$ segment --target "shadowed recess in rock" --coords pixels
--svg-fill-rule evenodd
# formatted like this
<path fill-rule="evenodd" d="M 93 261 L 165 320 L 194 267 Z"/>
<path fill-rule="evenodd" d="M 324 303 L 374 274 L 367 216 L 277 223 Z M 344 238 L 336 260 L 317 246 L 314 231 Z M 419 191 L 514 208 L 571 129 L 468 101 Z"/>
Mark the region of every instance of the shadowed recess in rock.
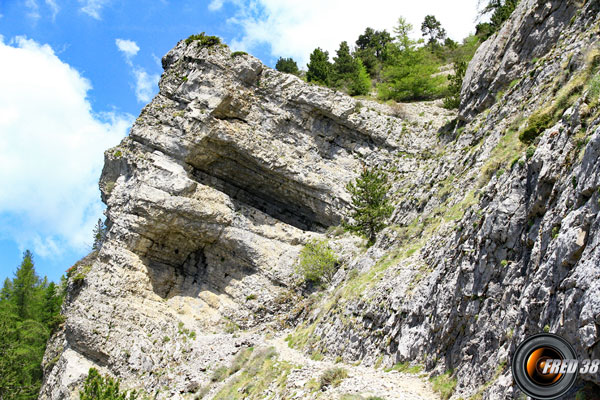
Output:
<path fill-rule="evenodd" d="M 201 291 L 208 290 L 216 294 L 225 293 L 232 280 L 242 280 L 247 276 L 257 273 L 251 267 L 241 264 L 238 260 L 234 260 L 230 257 L 220 256 L 213 254 L 208 261 L 203 249 L 199 249 L 189 255 L 184 263 L 179 265 L 172 265 L 154 260 L 148 260 L 147 265 L 149 274 L 154 292 L 163 298 L 170 298 L 174 296 L 197 297 Z"/>
<path fill-rule="evenodd" d="M 202 156 L 192 158 L 187 161 L 194 167 L 192 179 L 209 186 L 213 187 L 234 199 L 257 209 L 276 219 L 303 230 L 318 231 L 323 231 L 326 227 L 339 224 L 340 216 L 335 213 L 326 213 L 331 207 L 316 196 L 320 189 L 300 184 L 272 171 L 266 169 L 227 144 L 210 141 L 204 143 Z"/>

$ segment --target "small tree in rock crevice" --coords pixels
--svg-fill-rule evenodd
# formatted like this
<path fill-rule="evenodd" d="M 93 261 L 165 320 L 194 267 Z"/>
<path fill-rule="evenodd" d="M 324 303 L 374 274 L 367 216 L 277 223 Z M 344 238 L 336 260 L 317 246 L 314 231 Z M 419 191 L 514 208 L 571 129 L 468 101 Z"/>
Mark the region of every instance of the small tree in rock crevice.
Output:
<path fill-rule="evenodd" d="M 107 228 L 102 220 L 103 219 L 98 219 L 98 221 L 94 228 L 93 235 L 94 241 L 92 247 L 93 250 L 96 251 L 100 249 L 106 238 Z"/>
<path fill-rule="evenodd" d="M 353 212 L 351 216 L 353 220 L 352 222 L 347 222 L 343 225 L 349 230 L 364 235 L 368 240 L 368 245 L 374 244 L 377 233 L 386 227 L 387 220 L 393 212 L 393 208 L 387 195 L 391 186 L 388 182 L 387 174 L 378 169 L 367 169 L 365 168 L 357 179 L 353 182 L 348 183 L 346 187 L 352 197 L 352 204 Z"/>
<path fill-rule="evenodd" d="M 460 96 L 463 82 L 467 67 L 467 62 L 463 61 L 455 61 L 454 64 L 454 74 L 449 76 L 450 82 L 448 86 L 448 90 L 446 96 L 443 101 L 444 107 L 448 109 L 457 109 L 460 105 Z"/>
<path fill-rule="evenodd" d="M 306 244 L 300 253 L 299 263 L 297 269 L 297 273 L 303 277 L 305 281 L 309 281 L 317 284 L 324 282 L 328 284 L 332 282 L 339 265 L 338 260 L 333 251 L 326 240 L 313 239 Z"/>

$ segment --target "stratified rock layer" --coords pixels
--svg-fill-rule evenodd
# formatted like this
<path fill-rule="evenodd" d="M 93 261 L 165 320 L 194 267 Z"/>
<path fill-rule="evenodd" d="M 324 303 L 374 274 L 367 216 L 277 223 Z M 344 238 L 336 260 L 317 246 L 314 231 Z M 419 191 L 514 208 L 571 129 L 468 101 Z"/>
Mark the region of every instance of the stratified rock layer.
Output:
<path fill-rule="evenodd" d="M 367 101 L 369 107 L 341 93 L 305 83 L 297 77 L 268 69 L 252 56 L 233 54 L 224 46 L 202 47 L 199 42 L 181 42 L 164 57 L 160 93 L 142 112 L 128 136 L 120 145 L 106 152 L 100 187 L 107 207 L 108 236 L 101 249 L 80 262 L 72 271 L 65 308 L 66 322 L 63 330 L 52 339 L 45 362 L 46 376 L 41 398 L 63 398 L 76 395 L 77 388 L 91 365 L 122 377 L 125 386 L 141 387 L 148 393 L 160 393 L 158 398 L 174 398 L 196 391 L 201 384 L 209 381 L 214 365 L 226 362 L 243 343 L 255 343 L 252 334 L 219 334 L 250 328 L 273 319 L 292 305 L 288 287 L 296 278 L 293 267 L 302 245 L 310 238 L 321 235 L 327 227 L 339 224 L 348 209 L 349 196 L 344 187 L 366 165 L 385 165 L 391 161 L 397 148 L 418 152 L 425 142 L 406 137 L 404 120 L 387 114 L 391 108 Z M 350 254 L 362 240 L 348 238 Z M 447 112 L 442 112 L 431 125 L 439 126 Z M 424 110 L 438 108 L 425 105 Z"/>
<path fill-rule="evenodd" d="M 510 361 L 517 344 L 528 335 L 547 330 L 562 335 L 574 345 L 580 358 L 600 358 L 600 252 L 599 248 L 600 124 L 597 99 L 590 98 L 587 76 L 596 72 L 599 3 L 525 0 L 500 32 L 480 47 L 466 74 L 460 114 L 468 122 L 453 131 L 448 123 L 457 116 L 433 103 L 390 106 L 353 98 L 265 67 L 255 58 L 219 46 L 203 47 L 199 41 L 181 42 L 165 56 L 159 95 L 144 109 L 124 142 L 107 152 L 100 184 L 107 211 L 108 237 L 100 250 L 80 261 L 70 274 L 64 326 L 51 340 L 44 360 L 45 378 L 41 399 L 77 398 L 77 391 L 90 366 L 121 378 L 125 387 L 137 387 L 156 399 L 193 398 L 208 383 L 217 365 L 227 365 L 241 347 L 264 343 L 263 329 L 278 329 L 288 323 L 296 327 L 290 341 L 305 350 L 379 366 L 408 361 L 422 364 L 432 375 L 453 370 L 458 382 L 454 398 L 481 395 L 485 400 L 518 397 L 510 372 Z M 344 187 L 365 167 L 382 166 L 390 175 L 395 213 L 373 247 L 365 250 L 361 239 L 329 230 L 347 216 L 350 198 Z M 296 290 L 294 268 L 301 246 L 312 238 L 328 236 L 342 263 L 332 288 L 320 297 Z M 517 139 L 531 114 L 549 107 L 557 109 L 555 120 L 529 146 Z M 313 398 L 317 394 L 295 387 L 295 398 Z M 598 375 L 585 375 L 584 382 L 599 385 Z M 289 398 L 290 393 L 273 391 L 277 398 Z"/>

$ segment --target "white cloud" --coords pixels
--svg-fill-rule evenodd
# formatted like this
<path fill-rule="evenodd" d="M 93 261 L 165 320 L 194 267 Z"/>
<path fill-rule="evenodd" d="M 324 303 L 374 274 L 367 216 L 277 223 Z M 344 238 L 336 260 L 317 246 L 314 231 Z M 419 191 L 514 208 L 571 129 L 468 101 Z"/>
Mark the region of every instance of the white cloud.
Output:
<path fill-rule="evenodd" d="M 35 22 L 36 22 L 41 18 L 40 7 L 37 0 L 25 0 L 24 4 L 28 11 L 26 15 L 30 18 Z M 44 0 L 45 4 L 50 10 L 51 15 L 51 19 L 54 21 L 59 11 L 59 7 L 56 2 L 56 0 Z M 0 13 L 0 19 L 2 16 Z"/>
<path fill-rule="evenodd" d="M 133 71 L 135 78 L 135 87 L 136 97 L 139 102 L 146 103 L 150 101 L 155 93 L 155 89 L 159 80 L 160 76 L 156 74 L 149 74 L 142 68 L 134 67 Z"/>
<path fill-rule="evenodd" d="M 117 144 L 126 133 L 133 120 L 131 115 L 94 114 L 87 97 L 92 85 L 74 69 L 59 59 L 51 47 L 18 36 L 9 45 L 0 39 L 0 59 L 11 60 L 11 63 L 0 63 L 0 176 L 0 237 L 13 239 L 41 256 L 58 255 L 64 250 L 82 251 L 88 248 L 92 240 L 92 230 L 103 209 L 97 184 L 103 163 L 103 150 Z"/>
<path fill-rule="evenodd" d="M 212 0 L 209 5 L 208 7 L 210 11 L 216 11 L 221 9 L 224 3 L 224 0 Z"/>
<path fill-rule="evenodd" d="M 133 57 L 139 52 L 140 48 L 134 41 L 125 39 L 116 39 L 115 43 L 117 47 L 124 55 L 126 63 L 131 69 L 131 71 L 135 79 L 134 84 L 136 96 L 138 102 L 145 103 L 149 102 L 154 94 L 160 77 L 158 74 L 148 74 L 145 69 L 133 63 Z"/>
<path fill-rule="evenodd" d="M 27 16 L 31 18 L 36 21 L 41 17 L 40 13 L 39 12 L 39 6 L 36 0 L 25 0 L 25 5 L 29 11 L 28 10 Z"/>
<path fill-rule="evenodd" d="M 100 13 L 103 7 L 107 4 L 109 0 L 78 0 L 82 5 L 81 11 L 86 14 L 95 19 L 101 20 L 101 16 Z"/>
<path fill-rule="evenodd" d="M 305 65 L 311 53 L 317 46 L 329 51 L 332 57 L 340 42 L 346 40 L 352 45 L 367 26 L 378 30 L 385 29 L 391 32 L 399 17 L 404 16 L 414 26 L 413 37 L 420 38 L 420 26 L 426 15 L 434 14 L 453 39 L 460 40 L 473 31 L 477 14 L 477 0 L 466 0 L 459 3 L 446 0 L 422 0 L 417 2 L 405 0 L 392 1 L 386 0 L 371 0 L 368 4 L 343 0 L 307 0 L 301 1 L 261 0 L 226 0 L 238 6 L 238 14 L 228 22 L 241 28 L 241 35 L 232 42 L 231 46 L 235 49 L 250 51 L 258 46 L 265 44 L 271 45 L 272 56 L 294 57 L 301 65 Z"/>
<path fill-rule="evenodd" d="M 136 42 L 130 40 L 122 39 L 116 39 L 116 44 L 118 48 L 125 56 L 128 61 L 131 62 L 131 59 L 138 53 L 140 49 Z"/>
<path fill-rule="evenodd" d="M 60 9 L 55 0 L 45 0 L 46 5 L 49 7 L 52 13 L 52 20 L 54 21 Z"/>

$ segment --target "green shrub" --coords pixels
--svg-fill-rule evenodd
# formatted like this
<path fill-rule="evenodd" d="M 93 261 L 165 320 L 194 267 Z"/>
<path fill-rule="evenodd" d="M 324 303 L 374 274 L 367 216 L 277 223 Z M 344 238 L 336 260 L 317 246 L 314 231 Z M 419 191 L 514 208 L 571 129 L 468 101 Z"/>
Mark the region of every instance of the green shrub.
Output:
<path fill-rule="evenodd" d="M 405 362 L 401 363 L 396 363 L 393 367 L 384 369 L 385 372 L 396 371 L 405 373 L 416 374 L 420 373 L 423 369 L 423 366 L 418 364 L 411 366 L 409 362 Z"/>
<path fill-rule="evenodd" d="M 464 77 L 466 73 L 467 66 L 467 62 L 463 61 L 456 61 L 454 64 L 454 69 L 455 73 L 449 76 L 450 83 L 448 89 L 446 96 L 443 101 L 443 106 L 448 109 L 457 109 L 460 105 L 460 96 Z"/>
<path fill-rule="evenodd" d="M 238 352 L 238 353 L 234 358 L 228 371 L 228 375 L 232 375 L 240 370 L 247 364 L 250 357 L 253 351 L 253 347 L 249 347 L 242 350 Z"/>
<path fill-rule="evenodd" d="M 225 332 L 230 334 L 235 332 L 239 330 L 240 328 L 236 323 L 232 321 L 227 319 L 225 322 L 224 332 L 225 330 Z"/>
<path fill-rule="evenodd" d="M 105 190 L 108 196 L 109 195 L 110 195 L 114 189 L 114 188 L 116 184 L 114 181 L 108 181 L 105 186 Z"/>
<path fill-rule="evenodd" d="M 551 125 L 553 121 L 553 113 L 551 109 L 545 109 L 545 110 L 534 112 L 530 117 L 528 121 L 527 127 L 519 133 L 519 139 L 524 143 L 528 144 L 533 142 L 539 135 L 541 133 Z"/>
<path fill-rule="evenodd" d="M 214 382 L 220 382 L 227 378 L 229 374 L 228 375 L 229 370 L 226 366 L 221 366 L 214 370 L 214 371 L 211 377 L 211 381 Z"/>
<path fill-rule="evenodd" d="M 335 387 L 339 386 L 343 379 L 347 378 L 348 374 L 346 369 L 338 367 L 334 367 L 336 368 L 331 368 L 324 371 L 319 380 L 319 385 L 321 389 L 322 389 L 328 386 Z"/>
<path fill-rule="evenodd" d="M 188 45 L 195 41 L 199 41 L 201 46 L 205 47 L 209 47 L 221 44 L 221 40 L 219 37 L 206 35 L 203 31 L 202 33 L 194 35 L 192 35 L 185 40 L 185 43 Z"/>
<path fill-rule="evenodd" d="M 600 73 L 597 73 L 591 80 L 590 84 L 589 93 L 588 95 L 591 101 L 592 102 L 593 102 L 597 101 L 600 97 Z"/>
<path fill-rule="evenodd" d="M 536 148 L 532 146 L 529 146 L 526 151 L 526 158 L 529 160 L 535 153 Z"/>
<path fill-rule="evenodd" d="M 85 265 L 80 267 L 77 271 L 76 269 L 77 273 L 71 277 L 73 278 L 71 279 L 74 284 L 80 284 L 84 281 L 88 274 L 91 270 L 92 266 L 90 265 Z"/>
<path fill-rule="evenodd" d="M 300 253 L 300 258 L 297 271 L 306 281 L 317 283 L 324 281 L 330 284 L 338 268 L 338 261 L 333 251 L 329 246 L 327 240 L 323 240 L 313 239 L 303 247 Z"/>
<path fill-rule="evenodd" d="M 120 390 L 120 384 L 118 380 L 116 381 L 110 377 L 102 377 L 95 368 L 91 368 L 84 383 L 84 388 L 79 393 L 80 400 L 132 400 L 137 399 L 137 393 L 134 391 L 128 393 Z"/>
<path fill-rule="evenodd" d="M 236 51 L 231 53 L 231 57 L 234 58 L 240 56 L 248 55 L 248 53 L 243 51 Z"/>
<path fill-rule="evenodd" d="M 448 400 L 451 396 L 455 388 L 457 383 L 457 379 L 452 377 L 452 371 L 448 371 L 443 374 L 437 376 L 431 379 L 432 385 L 433 390 L 439 393 L 442 400 Z"/>

